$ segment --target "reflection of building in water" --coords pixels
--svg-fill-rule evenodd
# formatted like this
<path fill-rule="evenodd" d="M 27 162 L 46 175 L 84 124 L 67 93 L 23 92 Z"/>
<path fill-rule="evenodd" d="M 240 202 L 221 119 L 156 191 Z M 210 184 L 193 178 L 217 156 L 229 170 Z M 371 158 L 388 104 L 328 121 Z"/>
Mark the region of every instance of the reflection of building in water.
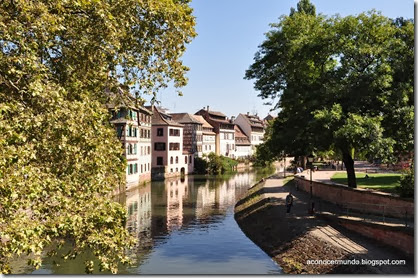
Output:
<path fill-rule="evenodd" d="M 146 185 L 138 187 L 133 190 L 126 192 L 126 205 L 128 212 L 127 227 L 130 232 L 137 236 L 138 240 L 138 244 L 140 248 L 146 248 L 152 246 L 151 230 L 151 221 L 152 217 L 151 204 L 151 184 L 147 183 Z"/>
<path fill-rule="evenodd" d="M 207 180 L 205 185 L 198 187 L 197 191 L 196 206 L 196 217 L 199 219 L 203 219 L 208 217 L 214 213 L 225 213 L 228 207 L 235 204 L 238 196 L 241 195 L 236 192 L 241 193 L 245 191 L 251 181 L 252 177 L 250 177 L 248 173 L 238 173 L 232 177 L 228 180 L 224 181 L 214 180 Z"/>
<path fill-rule="evenodd" d="M 228 206 L 233 205 L 235 202 L 235 190 L 234 177 L 230 180 L 225 181 L 218 187 L 216 187 L 216 200 L 218 204 L 218 206 L 221 211 L 225 211 L 226 210 Z"/>
<path fill-rule="evenodd" d="M 175 229 L 179 229 L 183 225 L 184 203 L 188 197 L 188 186 L 187 179 L 182 180 L 178 179 L 176 180 L 167 180 L 165 183 L 165 188 L 167 199 L 167 230 L 171 231 Z"/>

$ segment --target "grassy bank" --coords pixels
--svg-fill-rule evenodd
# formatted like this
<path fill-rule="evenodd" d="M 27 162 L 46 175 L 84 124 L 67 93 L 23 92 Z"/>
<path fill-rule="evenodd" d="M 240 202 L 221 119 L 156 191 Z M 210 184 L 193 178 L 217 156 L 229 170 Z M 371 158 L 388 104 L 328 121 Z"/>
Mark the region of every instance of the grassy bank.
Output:
<path fill-rule="evenodd" d="M 396 189 L 400 184 L 400 180 L 401 174 L 391 173 L 367 173 L 368 177 L 366 177 L 366 173 L 356 173 L 357 184 L 359 188 L 364 188 L 376 190 L 384 192 L 392 193 L 396 193 Z M 347 173 L 337 173 L 330 179 L 334 182 L 347 185 Z"/>

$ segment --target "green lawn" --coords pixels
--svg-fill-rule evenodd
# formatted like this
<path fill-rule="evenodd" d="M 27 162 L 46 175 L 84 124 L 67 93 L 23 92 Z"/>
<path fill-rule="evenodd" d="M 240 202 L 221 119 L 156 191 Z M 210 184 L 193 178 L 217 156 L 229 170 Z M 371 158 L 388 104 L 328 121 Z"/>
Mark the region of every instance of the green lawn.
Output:
<path fill-rule="evenodd" d="M 381 174 L 379 173 L 375 174 L 371 173 L 367 173 L 370 178 L 365 178 L 366 173 L 356 173 L 357 182 L 358 188 L 367 188 L 381 191 L 383 192 L 396 193 L 396 187 L 399 185 L 401 174 Z M 330 179 L 334 182 L 343 184 L 347 184 L 347 173 L 337 173 Z"/>

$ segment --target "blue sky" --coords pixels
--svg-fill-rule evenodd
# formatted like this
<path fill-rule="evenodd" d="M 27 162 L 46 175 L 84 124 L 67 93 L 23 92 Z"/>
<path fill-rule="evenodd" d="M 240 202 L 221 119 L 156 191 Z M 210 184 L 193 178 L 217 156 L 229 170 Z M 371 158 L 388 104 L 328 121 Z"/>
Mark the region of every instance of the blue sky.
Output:
<path fill-rule="evenodd" d="M 157 98 L 163 107 L 167 108 L 172 112 L 184 112 L 193 113 L 208 105 L 211 110 L 220 111 L 229 117 L 248 112 L 253 113 L 257 112 L 260 117 L 265 118 L 272 106 L 263 105 L 264 101 L 257 96 L 258 92 L 253 89 L 253 80 L 243 80 L 245 72 L 253 61 L 254 54 L 264 39 L 264 34 L 270 30 L 269 23 L 278 22 L 278 18 L 282 15 L 288 15 L 291 7 L 296 7 L 298 0 L 192 0 L 192 5 L 196 19 L 196 29 L 198 36 L 187 46 L 187 50 L 183 57 L 184 64 L 191 68 L 187 75 L 189 82 L 187 86 L 183 88 L 183 96 L 178 96 L 174 93 L 174 89 L 168 89 L 158 93 Z M 414 0 L 354 0 L 346 1 L 324 0 L 310 0 L 316 7 L 316 12 L 328 15 L 340 14 L 342 16 L 357 14 L 374 9 L 391 18 L 401 17 L 408 18 L 414 18 Z M 278 113 L 270 112 L 273 116 Z"/>

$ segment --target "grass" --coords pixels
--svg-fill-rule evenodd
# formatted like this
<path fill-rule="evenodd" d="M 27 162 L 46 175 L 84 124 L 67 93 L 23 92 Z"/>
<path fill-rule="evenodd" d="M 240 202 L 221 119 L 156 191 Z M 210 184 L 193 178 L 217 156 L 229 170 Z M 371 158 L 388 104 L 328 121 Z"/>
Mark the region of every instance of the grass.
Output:
<path fill-rule="evenodd" d="M 357 185 L 360 188 L 365 188 L 391 193 L 396 193 L 396 187 L 399 186 L 401 174 L 394 174 L 390 173 L 386 174 L 378 173 L 374 174 L 368 173 L 369 178 L 365 178 L 366 173 L 356 173 Z M 347 184 L 347 173 L 337 173 L 332 176 L 331 181 L 342 184 Z"/>

